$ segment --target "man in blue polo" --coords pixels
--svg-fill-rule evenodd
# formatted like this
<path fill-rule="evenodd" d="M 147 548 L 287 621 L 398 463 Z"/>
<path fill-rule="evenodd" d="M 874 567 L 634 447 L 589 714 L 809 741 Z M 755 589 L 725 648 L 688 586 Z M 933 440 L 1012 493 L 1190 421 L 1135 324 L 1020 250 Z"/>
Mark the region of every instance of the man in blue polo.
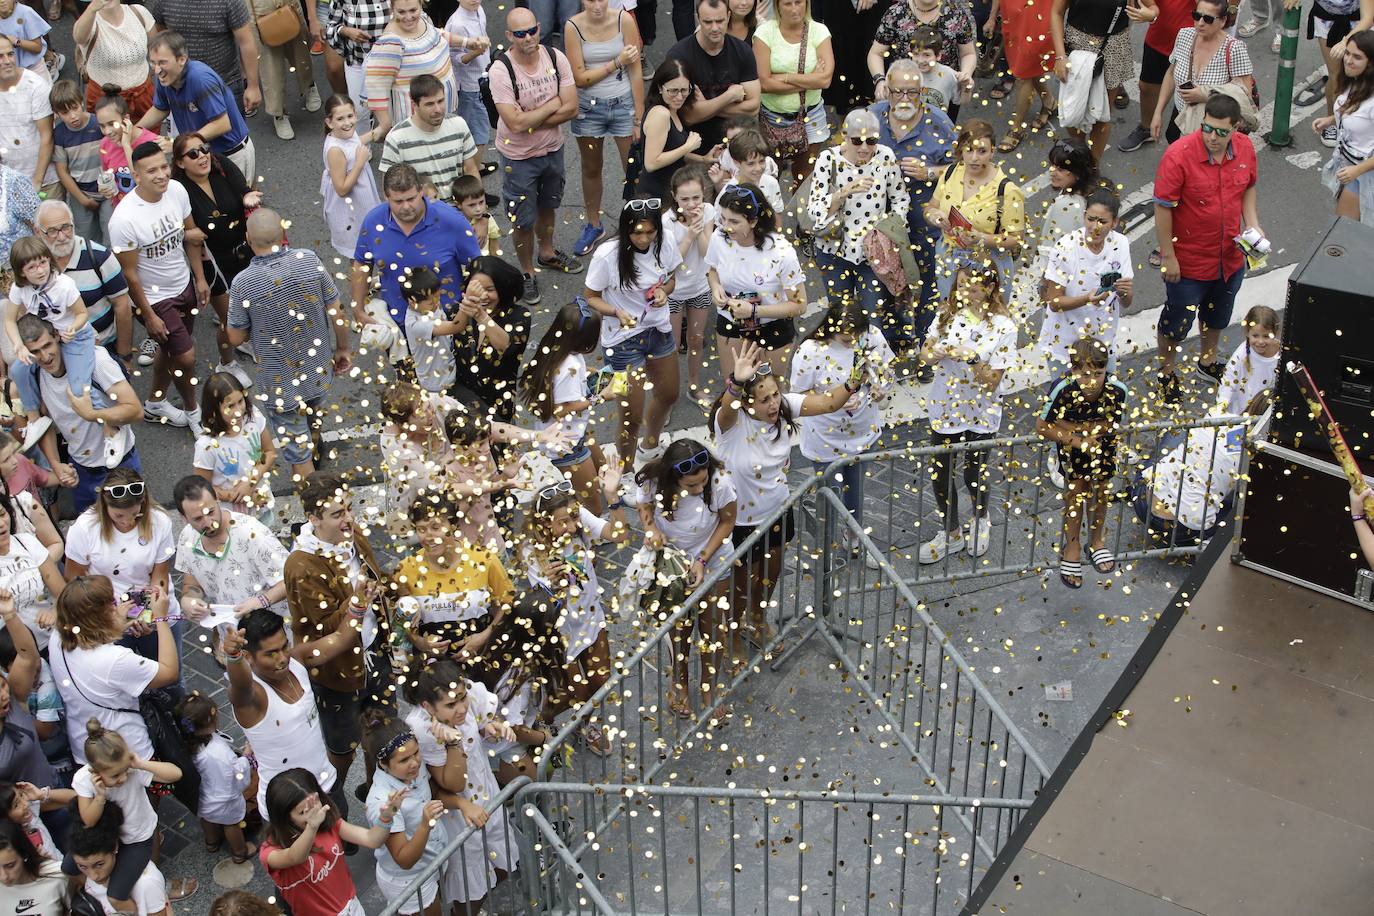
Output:
<path fill-rule="evenodd" d="M 176 32 L 164 31 L 149 39 L 148 58 L 157 81 L 152 108 L 138 121 L 140 127 L 156 132 L 170 113 L 179 133 L 199 132 L 213 151 L 231 160 L 240 170 L 251 187 L 257 180 L 255 147 L 231 89 L 215 71 L 202 62 L 189 59 L 185 38 Z"/>
<path fill-rule="evenodd" d="M 956 130 L 945 112 L 928 106 L 922 99 L 922 78 L 918 66 L 908 58 L 894 61 L 887 74 L 888 100 L 880 101 L 870 107 L 880 123 L 880 142 L 895 153 L 909 191 L 908 234 L 923 279 L 915 316 L 892 316 L 899 329 L 887 338 L 894 348 L 900 350 L 921 345 L 934 315 L 937 292 L 935 280 L 935 237 L 923 216 L 923 206 L 931 197 L 944 166 L 952 161 Z"/>
<path fill-rule="evenodd" d="M 422 180 L 414 167 L 403 163 L 388 169 L 383 180 L 384 201 L 363 218 L 354 257 L 350 287 L 356 321 L 364 326 L 374 323 L 365 309 L 373 286 L 403 333 L 407 306 L 401 284 L 411 270 L 426 266 L 441 279 L 441 303 L 446 312 L 454 312 L 460 299 L 465 266 L 481 254 L 471 224 L 455 208 L 438 204 L 430 206 L 421 189 Z"/>

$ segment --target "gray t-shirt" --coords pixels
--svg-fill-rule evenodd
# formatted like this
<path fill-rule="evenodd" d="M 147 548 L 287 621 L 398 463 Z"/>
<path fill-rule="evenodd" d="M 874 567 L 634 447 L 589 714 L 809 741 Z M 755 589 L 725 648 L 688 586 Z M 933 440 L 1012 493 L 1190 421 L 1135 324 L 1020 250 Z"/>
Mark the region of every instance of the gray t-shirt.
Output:
<path fill-rule="evenodd" d="M 40 369 L 37 373 L 43 409 L 67 444 L 70 457 L 76 463 L 88 468 L 103 468 L 104 444 L 104 427 L 101 423 L 87 421 L 75 413 L 69 399 L 70 388 L 67 377 L 57 378 Z M 114 386 L 126 380 L 122 371 L 112 356 L 102 347 L 96 347 L 92 386 L 108 394 Z M 121 427 L 115 438 L 123 455 L 135 446 L 132 426 L 126 425 Z"/>

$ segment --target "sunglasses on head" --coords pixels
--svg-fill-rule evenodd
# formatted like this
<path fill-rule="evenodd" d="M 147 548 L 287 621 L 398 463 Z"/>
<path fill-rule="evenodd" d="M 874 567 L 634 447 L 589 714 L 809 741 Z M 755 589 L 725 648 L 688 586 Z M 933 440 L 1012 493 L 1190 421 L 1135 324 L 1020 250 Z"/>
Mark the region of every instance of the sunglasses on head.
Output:
<path fill-rule="evenodd" d="M 116 500 L 132 497 L 138 498 L 143 496 L 145 489 L 145 483 L 140 480 L 126 484 L 107 485 L 102 488 L 107 495 Z"/>
<path fill-rule="evenodd" d="M 708 450 L 702 449 L 701 451 L 687 459 L 673 464 L 673 470 L 680 476 L 685 476 L 700 468 L 709 466 L 710 460 L 710 454 Z"/>
<path fill-rule="evenodd" d="M 653 197 L 655 198 L 632 199 L 625 201 L 622 209 L 635 212 L 656 211 L 661 210 L 661 198 Z"/>
<path fill-rule="evenodd" d="M 535 35 L 539 32 L 539 26 L 537 23 L 533 26 L 525 29 L 512 30 L 511 33 L 514 38 L 521 39 Z"/>
<path fill-rule="evenodd" d="M 748 201 L 757 212 L 760 208 L 758 199 L 751 189 L 742 185 L 734 185 L 727 190 L 732 194 L 737 202 Z"/>
<path fill-rule="evenodd" d="M 1191 15 L 1194 22 L 1203 22 L 1210 25 L 1215 23 L 1219 17 L 1210 14 L 1206 14 L 1196 10 L 1194 10 Z"/>
<path fill-rule="evenodd" d="M 211 155 L 211 150 L 206 146 L 198 146 L 186 150 L 183 155 L 187 158 L 193 161 Z"/>
<path fill-rule="evenodd" d="M 880 142 L 878 137 L 848 137 L 849 143 L 855 146 L 861 146 L 865 145 L 871 147 L 876 146 Z"/>
<path fill-rule="evenodd" d="M 556 483 L 546 486 L 540 489 L 537 494 L 538 502 L 541 503 L 555 499 L 559 494 L 570 494 L 574 490 L 571 481 L 565 479 Z"/>
<path fill-rule="evenodd" d="M 1227 138 L 1234 132 L 1234 128 L 1227 128 L 1211 125 L 1204 122 L 1201 126 L 1201 129 L 1204 134 L 1213 134 L 1220 138 Z"/>

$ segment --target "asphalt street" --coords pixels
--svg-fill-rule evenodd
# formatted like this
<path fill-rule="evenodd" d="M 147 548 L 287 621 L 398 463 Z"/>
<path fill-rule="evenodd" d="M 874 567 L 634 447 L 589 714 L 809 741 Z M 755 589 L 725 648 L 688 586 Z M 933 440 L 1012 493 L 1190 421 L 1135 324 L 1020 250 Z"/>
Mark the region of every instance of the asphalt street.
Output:
<path fill-rule="evenodd" d="M 288 218 L 290 243 L 315 250 L 338 279 L 341 292 L 347 298 L 347 264 L 331 250 L 323 219 L 320 185 L 324 128 L 320 115 L 307 113 L 298 99 L 287 98 L 297 137 L 289 142 L 277 138 L 266 114 L 250 119 L 266 203 Z M 1294 125 L 1295 146 L 1285 150 L 1260 150 L 1260 209 L 1263 225 L 1275 245 L 1269 269 L 1295 263 L 1307 252 L 1312 238 L 1330 222 L 1332 208 L 1318 181 L 1318 170 L 1328 155 L 1305 121 Z M 1135 303 L 1130 313 L 1152 312 L 1163 303 L 1162 283 L 1145 262 L 1154 240 L 1148 195 L 1160 147 L 1151 143 L 1128 155 L 1111 148 L 1104 157 L 1103 170 L 1122 190 L 1137 275 Z M 376 359 L 363 357 L 352 377 L 336 382 L 337 408 L 329 426 L 339 454 L 332 467 L 375 479 L 377 473 L 374 425 L 378 388 Z M 168 500 L 174 481 L 190 470 L 194 442 L 186 431 L 142 425 L 136 430 L 145 472 L 158 498 Z M 1039 193 L 1028 200 L 1028 213 L 1045 201 L 1044 158 L 1055 134 L 1048 131 L 1028 139 L 1016 152 L 1001 158 L 1007 173 Z M 565 150 L 569 183 L 556 226 L 556 245 L 570 251 L 583 221 L 578 149 L 569 141 Z M 557 309 L 581 290 L 581 276 L 540 273 L 543 301 L 533 308 L 536 341 Z M 1278 61 L 1264 32 L 1248 42 L 1267 113 L 1272 104 Z M 1005 105 L 984 98 L 988 84 L 980 84 L 980 94 L 964 111 L 976 112 L 1000 125 L 1006 122 Z M 612 152 L 605 167 L 605 205 L 613 210 L 619 202 L 621 165 Z M 701 411 L 684 398 L 674 409 L 669 429 L 691 428 L 704 422 Z M 202 374 L 214 356 L 212 322 L 201 320 L 196 331 Z M 1321 65 L 1313 45 L 1302 42 L 1297 71 L 1300 82 Z M 1124 138 L 1138 115 L 1134 105 L 1116 113 L 1115 136 Z M 505 5 L 488 11 L 493 40 L 501 43 Z M 663 37 L 647 54 L 657 64 L 670 43 Z M 146 393 L 150 374 L 143 369 L 133 383 L 141 395 Z M 70 19 L 59 24 L 58 47 L 69 40 Z M 500 172 L 486 178 L 488 190 L 500 194 Z M 289 470 L 283 467 L 278 474 L 277 490 L 288 487 Z M 322 62 L 314 59 L 319 86 L 326 86 Z M 671 35 L 665 6 L 660 34 Z M 1294 117 L 1315 117 L 1311 109 L 1301 109 Z M 813 280 L 811 299 L 818 304 L 820 293 Z M 707 378 L 716 378 L 712 358 Z"/>

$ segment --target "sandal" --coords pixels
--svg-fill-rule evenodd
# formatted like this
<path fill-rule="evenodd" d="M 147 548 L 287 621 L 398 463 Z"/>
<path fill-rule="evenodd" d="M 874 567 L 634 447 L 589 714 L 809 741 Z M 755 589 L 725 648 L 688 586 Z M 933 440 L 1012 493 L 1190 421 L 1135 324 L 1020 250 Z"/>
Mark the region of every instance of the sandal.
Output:
<path fill-rule="evenodd" d="M 1091 562 L 1096 571 L 1103 574 L 1107 574 L 1114 571 L 1116 567 L 1116 562 L 1113 553 L 1104 547 L 1092 549 L 1090 553 Z"/>
<path fill-rule="evenodd" d="M 1014 81 L 1003 81 L 991 89 L 988 94 L 990 98 L 998 100 L 1004 99 L 1010 95 L 1015 84 Z"/>
<path fill-rule="evenodd" d="M 999 152 L 1005 153 L 1009 153 L 1015 150 L 1025 138 L 1025 128 L 1014 128 L 1009 130 L 1000 143 L 996 147 Z"/>
<path fill-rule="evenodd" d="M 1058 114 L 1058 105 L 1051 107 L 1042 107 L 1039 113 L 1032 121 L 1029 127 L 1031 132 L 1037 132 L 1045 129 Z"/>
<path fill-rule="evenodd" d="M 673 691 L 669 697 L 668 703 L 670 710 L 680 718 L 688 719 L 694 716 L 691 704 L 684 693 Z"/>
<path fill-rule="evenodd" d="M 198 888 L 197 878 L 175 878 L 167 881 L 166 886 L 166 895 L 169 900 L 175 902 L 183 900 L 194 894 Z"/>
<path fill-rule="evenodd" d="M 600 726 L 594 723 L 588 722 L 579 730 L 579 734 L 588 750 L 594 754 L 604 758 L 609 756 L 611 752 L 611 744 L 604 731 Z"/>
<path fill-rule="evenodd" d="M 212 843 L 208 841 L 205 842 L 205 849 L 208 854 L 216 854 L 223 848 L 223 840 Z"/>
<path fill-rule="evenodd" d="M 1083 584 L 1083 570 L 1081 561 L 1067 561 L 1061 557 L 1059 568 L 1059 576 L 1064 585 L 1072 589 L 1080 589 Z"/>
<path fill-rule="evenodd" d="M 249 862 L 254 859 L 258 851 L 257 844 L 247 841 L 245 853 L 241 856 L 237 854 L 232 854 L 232 861 L 236 864 L 243 864 Z"/>
<path fill-rule="evenodd" d="M 1158 268 L 1162 266 L 1162 257 L 1159 249 L 1156 248 L 1152 250 L 1148 257 L 1148 262 L 1150 266 Z"/>

